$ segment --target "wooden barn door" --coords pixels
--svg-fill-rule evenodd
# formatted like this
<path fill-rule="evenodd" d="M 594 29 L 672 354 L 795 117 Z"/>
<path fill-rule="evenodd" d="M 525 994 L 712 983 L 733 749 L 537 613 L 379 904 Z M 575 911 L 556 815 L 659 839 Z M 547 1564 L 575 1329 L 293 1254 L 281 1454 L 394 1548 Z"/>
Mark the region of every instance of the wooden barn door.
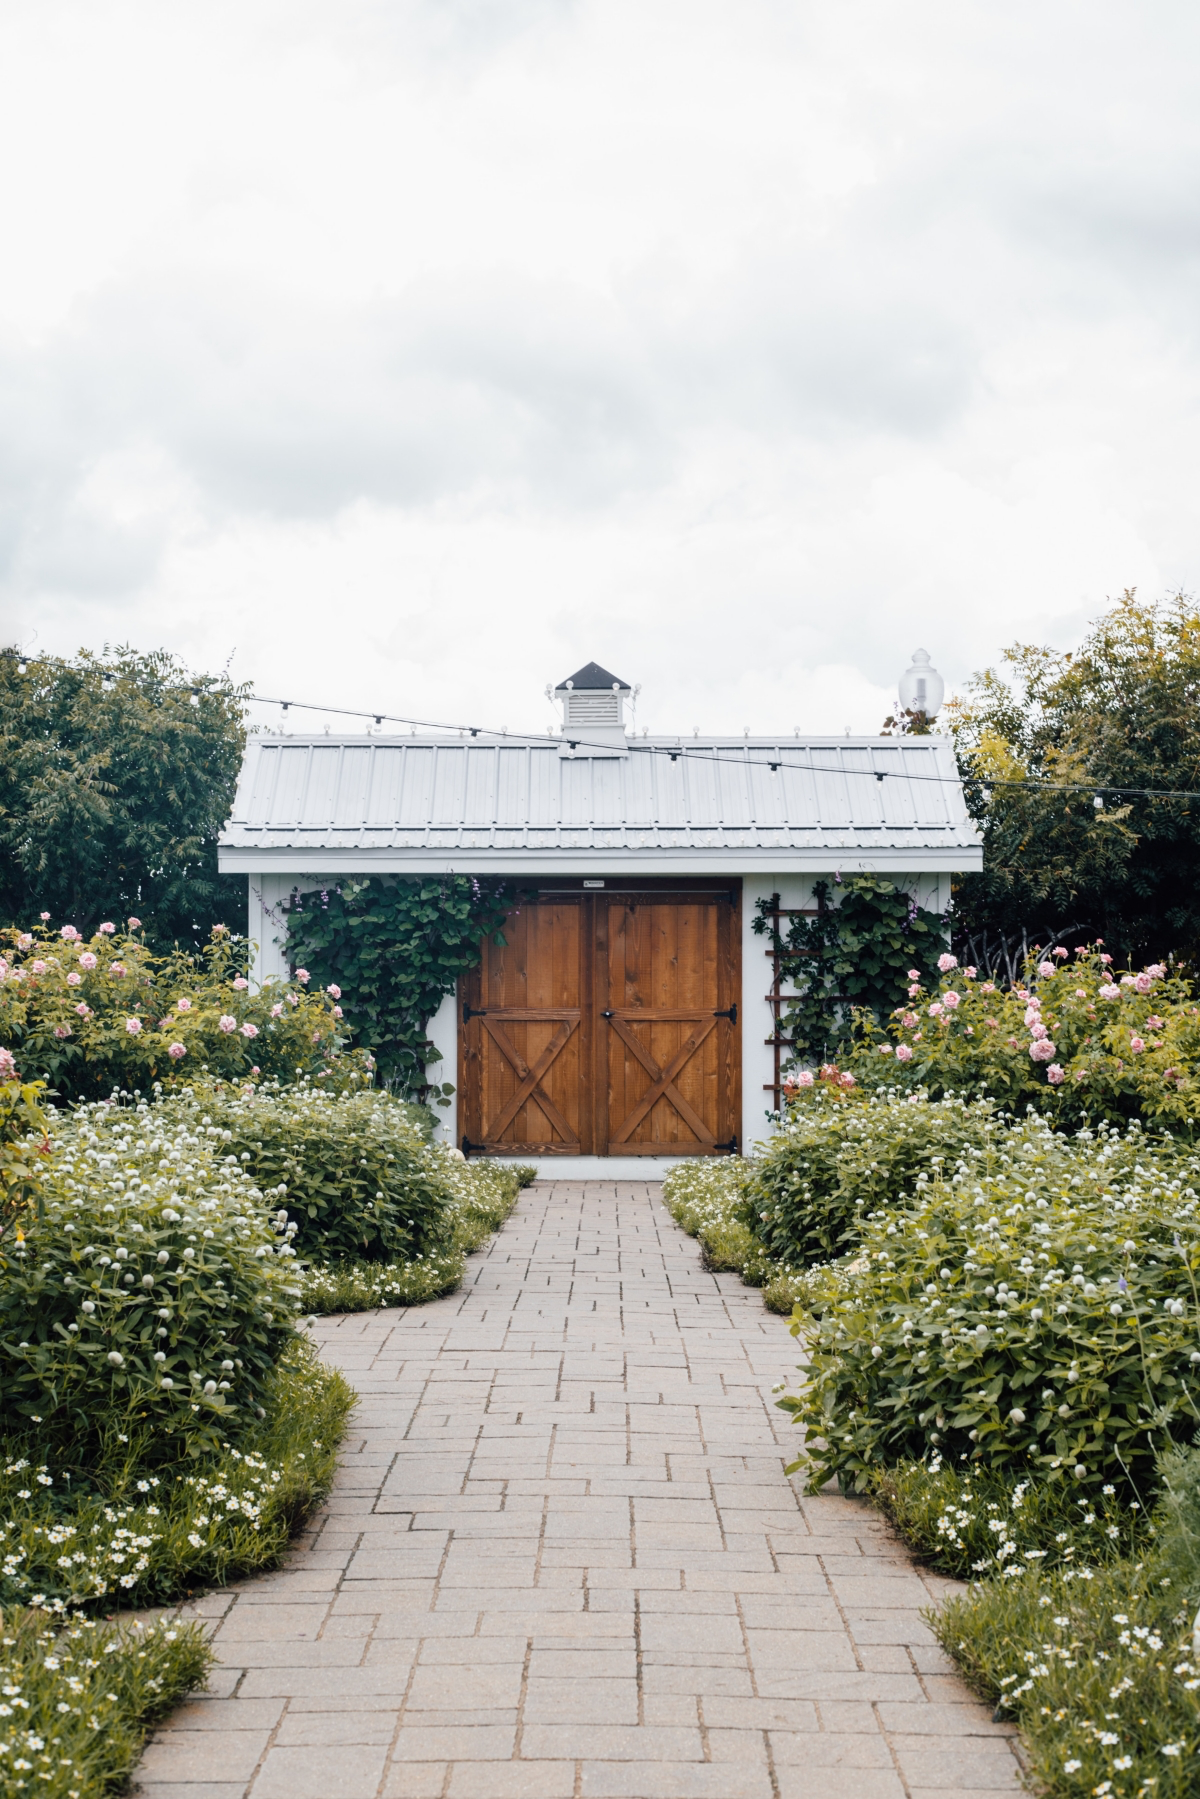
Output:
<path fill-rule="evenodd" d="M 738 988 L 736 911 L 726 895 L 645 895 L 614 895 L 600 907 L 596 988 L 597 1069 L 605 1077 L 597 1083 L 597 1134 L 607 1155 L 711 1154 L 735 1150 L 740 1094 L 736 999 Z"/>
<path fill-rule="evenodd" d="M 460 1076 L 463 1146 L 467 1154 L 591 1154 L 593 1150 L 592 1110 L 586 1098 L 591 1086 L 591 1044 L 586 1026 L 590 1011 L 591 944 L 585 926 L 589 909 L 581 895 L 526 901 L 504 922 L 505 947 L 485 941 L 481 966 L 461 982 Z"/>
<path fill-rule="evenodd" d="M 481 966 L 460 983 L 460 1087 L 462 1147 L 468 1155 L 711 1155 L 736 1149 L 740 1104 L 740 1038 L 735 1015 L 740 982 L 738 907 L 728 892 L 648 892 L 558 893 L 527 897 L 504 924 L 505 947 L 485 942 Z"/>

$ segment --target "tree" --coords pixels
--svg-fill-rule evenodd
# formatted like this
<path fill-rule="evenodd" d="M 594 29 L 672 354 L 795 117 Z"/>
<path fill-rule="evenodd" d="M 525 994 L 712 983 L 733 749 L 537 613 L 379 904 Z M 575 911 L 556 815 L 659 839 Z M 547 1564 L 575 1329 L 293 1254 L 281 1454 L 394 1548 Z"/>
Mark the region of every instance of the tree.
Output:
<path fill-rule="evenodd" d="M 1143 604 L 1128 590 L 1111 611 L 1095 622 L 1080 650 L 1061 654 L 1040 646 L 1016 645 L 1004 654 L 1018 681 L 1012 686 L 990 669 L 975 679 L 967 698 L 946 707 L 971 810 L 984 829 L 984 869 L 957 884 L 956 938 L 976 946 L 988 936 L 1051 943 L 1067 932 L 1077 943 L 1100 937 L 1119 961 L 1200 957 L 1200 798 L 1144 797 L 1135 789 L 1200 790 L 1200 611 L 1182 595 L 1160 605 Z M 1077 792 L 1048 793 L 1035 782 L 1083 789 Z M 1096 805 L 1096 788 L 1117 789 Z"/>
<path fill-rule="evenodd" d="M 83 651 L 73 659 L 21 659 L 12 651 L 0 655 L 0 922 L 29 927 L 43 911 L 89 936 L 99 922 L 137 915 L 153 948 L 199 947 L 215 922 L 246 931 L 244 879 L 220 876 L 217 869 L 216 837 L 229 814 L 244 746 L 243 689 L 224 679 L 192 675 L 167 651 L 141 655 L 124 646 L 98 656 Z"/>

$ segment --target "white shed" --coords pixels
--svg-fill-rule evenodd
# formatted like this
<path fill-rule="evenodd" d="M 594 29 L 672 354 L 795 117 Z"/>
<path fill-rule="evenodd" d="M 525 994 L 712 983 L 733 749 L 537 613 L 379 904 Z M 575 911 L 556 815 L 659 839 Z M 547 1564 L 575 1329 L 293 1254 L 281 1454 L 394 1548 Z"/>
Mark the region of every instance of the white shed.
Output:
<path fill-rule="evenodd" d="M 561 1174 L 649 1177 L 682 1156 L 727 1152 L 762 1137 L 778 1080 L 767 940 L 751 931 L 757 901 L 778 893 L 783 909 L 809 907 L 815 880 L 865 871 L 887 875 L 932 911 L 949 910 L 951 875 L 982 866 L 980 834 L 967 813 L 951 746 L 944 737 L 634 737 L 624 721 L 631 689 L 592 663 L 556 690 L 565 707 L 561 738 L 444 731 L 403 736 L 257 735 L 249 741 L 234 808 L 220 844 L 221 871 L 246 874 L 258 977 L 286 973 L 282 903 L 291 892 L 334 885 L 342 876 L 452 874 L 507 876 L 524 893 L 505 929 L 506 948 L 485 945 L 482 966 L 442 1003 L 429 1031 L 459 1092 L 440 1128 L 468 1151 L 545 1162 Z"/>

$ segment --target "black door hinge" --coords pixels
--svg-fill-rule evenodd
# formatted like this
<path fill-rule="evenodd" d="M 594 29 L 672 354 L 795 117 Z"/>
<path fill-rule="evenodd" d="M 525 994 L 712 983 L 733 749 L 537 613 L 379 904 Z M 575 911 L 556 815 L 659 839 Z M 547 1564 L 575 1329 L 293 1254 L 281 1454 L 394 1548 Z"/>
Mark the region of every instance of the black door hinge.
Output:
<path fill-rule="evenodd" d="M 715 1150 L 732 1155 L 738 1154 L 738 1139 L 735 1134 L 727 1143 L 719 1143 L 714 1145 Z"/>
<path fill-rule="evenodd" d="M 474 1145 L 465 1134 L 461 1141 L 461 1147 L 464 1158 L 469 1160 L 473 1151 L 482 1151 L 484 1145 Z"/>
<path fill-rule="evenodd" d="M 486 1009 L 477 1009 L 470 1007 L 468 1003 L 463 1002 L 463 1020 L 464 1024 L 469 1022 L 472 1017 L 486 1015 Z"/>
<path fill-rule="evenodd" d="M 713 1016 L 719 1018 L 723 1017 L 729 1019 L 732 1023 L 736 1023 L 737 1017 L 737 1005 L 735 1001 L 728 1009 L 714 1011 Z"/>

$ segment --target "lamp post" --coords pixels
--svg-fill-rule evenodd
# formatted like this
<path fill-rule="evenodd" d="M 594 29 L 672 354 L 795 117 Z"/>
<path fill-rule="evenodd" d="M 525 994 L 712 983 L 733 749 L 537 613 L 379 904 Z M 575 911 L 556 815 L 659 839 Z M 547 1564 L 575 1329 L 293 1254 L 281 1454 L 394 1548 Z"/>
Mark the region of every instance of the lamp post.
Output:
<path fill-rule="evenodd" d="M 899 684 L 899 696 L 902 712 L 913 721 L 908 729 L 914 734 L 927 734 L 942 705 L 945 691 L 945 681 L 932 665 L 929 653 L 924 648 L 913 651 L 911 664 L 901 677 Z"/>

